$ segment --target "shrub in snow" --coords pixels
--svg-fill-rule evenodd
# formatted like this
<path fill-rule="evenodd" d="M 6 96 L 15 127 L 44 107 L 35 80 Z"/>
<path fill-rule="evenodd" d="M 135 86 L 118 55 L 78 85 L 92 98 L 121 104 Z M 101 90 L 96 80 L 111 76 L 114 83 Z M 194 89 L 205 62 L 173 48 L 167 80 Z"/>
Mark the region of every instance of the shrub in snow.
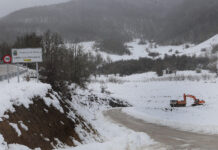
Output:
<path fill-rule="evenodd" d="M 175 52 L 175 54 L 179 54 L 180 53 L 177 49 Z"/>
<path fill-rule="evenodd" d="M 140 45 L 146 45 L 148 43 L 143 39 L 142 39 L 137 43 Z"/>
<path fill-rule="evenodd" d="M 212 52 L 213 54 L 218 52 L 218 44 L 211 46 L 213 47 Z"/>
<path fill-rule="evenodd" d="M 160 55 L 159 53 L 155 52 L 150 52 L 149 55 L 150 56 L 153 58 L 154 58 Z"/>
<path fill-rule="evenodd" d="M 170 53 L 174 50 L 171 49 L 167 52 L 171 52 Z"/>
<path fill-rule="evenodd" d="M 207 66 L 210 71 L 210 72 L 214 73 L 218 73 L 217 63 L 215 62 L 216 63 L 211 63 Z"/>
<path fill-rule="evenodd" d="M 108 82 L 114 83 L 118 83 L 121 84 L 122 82 L 123 81 L 115 77 L 109 77 Z"/>
<path fill-rule="evenodd" d="M 24 76 L 23 75 L 23 80 L 29 82 L 30 80 L 30 76 L 28 75 Z"/>
<path fill-rule="evenodd" d="M 101 87 L 101 93 L 105 93 L 107 88 L 108 87 L 104 84 L 101 84 L 100 89 Z"/>
<path fill-rule="evenodd" d="M 206 50 L 208 49 L 205 48 L 201 49 L 201 52 L 206 52 Z"/>
<path fill-rule="evenodd" d="M 196 71 L 196 73 L 201 73 L 203 71 L 201 69 L 197 68 Z"/>
<path fill-rule="evenodd" d="M 190 47 L 187 43 L 185 46 L 185 49 L 191 48 Z"/>
<path fill-rule="evenodd" d="M 158 69 L 156 72 L 158 76 L 163 76 L 163 70 Z"/>

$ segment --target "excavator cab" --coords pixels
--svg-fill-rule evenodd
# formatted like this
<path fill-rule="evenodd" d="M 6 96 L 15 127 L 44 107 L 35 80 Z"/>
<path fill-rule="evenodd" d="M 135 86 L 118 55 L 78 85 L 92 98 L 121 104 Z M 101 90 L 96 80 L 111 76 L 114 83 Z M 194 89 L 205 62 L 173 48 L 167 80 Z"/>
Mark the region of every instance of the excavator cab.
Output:
<path fill-rule="evenodd" d="M 186 107 L 186 103 L 184 101 L 172 100 L 170 102 L 170 106 L 173 107 Z"/>
<path fill-rule="evenodd" d="M 204 100 L 200 100 L 196 98 L 196 97 L 192 95 L 188 95 L 184 94 L 184 96 L 183 94 L 184 100 L 178 101 L 180 100 L 171 100 L 170 102 L 170 106 L 173 107 L 186 107 L 187 102 L 186 98 L 187 100 L 187 97 L 192 98 L 194 100 L 194 104 L 193 102 L 192 106 L 202 105 L 206 102 Z"/>

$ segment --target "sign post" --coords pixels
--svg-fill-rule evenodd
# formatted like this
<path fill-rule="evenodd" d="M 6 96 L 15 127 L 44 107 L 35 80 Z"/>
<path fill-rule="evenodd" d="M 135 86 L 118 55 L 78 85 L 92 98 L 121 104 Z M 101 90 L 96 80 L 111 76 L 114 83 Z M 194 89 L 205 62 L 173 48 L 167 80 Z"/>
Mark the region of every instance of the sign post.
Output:
<path fill-rule="evenodd" d="M 39 71 L 38 66 L 38 62 L 36 62 L 36 67 L 37 75 L 36 73 L 37 77 L 37 84 L 39 81 Z"/>
<path fill-rule="evenodd" d="M 42 62 L 42 50 L 41 48 L 38 48 L 34 49 L 12 49 L 12 59 L 13 63 L 36 63 L 36 68 L 37 74 L 36 72 L 37 83 L 39 80 L 39 70 L 38 63 L 41 62 Z M 17 71 L 17 73 L 19 77 L 19 67 Z"/>
<path fill-rule="evenodd" d="M 7 65 L 7 77 L 8 83 L 10 83 L 9 76 L 9 64 L 11 63 L 12 59 L 10 55 L 5 55 L 3 58 L 4 63 L 8 64 Z"/>
<path fill-rule="evenodd" d="M 8 83 L 10 83 L 9 76 L 9 64 L 7 64 L 7 77 Z"/>
<path fill-rule="evenodd" d="M 20 75 L 19 70 L 19 65 L 17 63 L 17 76 L 18 82 L 19 84 L 20 80 L 19 75 Z"/>

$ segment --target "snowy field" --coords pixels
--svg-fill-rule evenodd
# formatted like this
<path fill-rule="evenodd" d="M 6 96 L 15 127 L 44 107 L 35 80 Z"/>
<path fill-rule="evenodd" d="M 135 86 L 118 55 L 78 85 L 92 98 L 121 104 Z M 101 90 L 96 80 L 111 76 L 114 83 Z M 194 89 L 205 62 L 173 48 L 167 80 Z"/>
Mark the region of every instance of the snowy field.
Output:
<path fill-rule="evenodd" d="M 139 43 L 139 39 L 136 39 L 131 42 L 125 44 L 129 47 L 131 54 L 132 55 L 119 55 L 109 54 L 98 50 L 96 51 L 93 47 L 93 46 L 95 42 L 83 42 L 79 44 L 82 46 L 86 52 L 90 52 L 94 54 L 98 54 L 97 53 L 101 54 L 104 59 L 107 60 L 108 56 L 112 61 L 126 60 L 133 59 L 139 59 L 140 57 L 144 57 L 153 58 L 148 54 L 152 52 L 155 53 L 159 53 L 159 56 L 155 57 L 156 58 L 164 58 L 165 54 L 170 55 L 168 56 L 174 55 L 179 56 L 183 55 L 194 56 L 192 55 L 199 56 L 203 56 L 207 55 L 210 56 L 211 54 L 212 47 L 218 44 L 218 35 L 215 35 L 209 39 L 197 45 L 186 43 L 188 44 L 184 44 L 176 46 L 175 45 L 161 46 L 157 44 L 153 43 L 149 43 L 147 40 L 147 44 L 141 45 Z M 70 47 L 71 44 L 66 44 Z"/>
<path fill-rule="evenodd" d="M 217 117 L 218 111 L 218 95 L 217 91 L 218 87 L 217 79 L 216 79 L 214 74 L 204 71 L 200 74 L 198 74 L 193 71 L 188 71 L 186 72 L 178 72 L 177 75 L 189 76 L 199 76 L 199 80 L 189 80 L 189 78 L 185 78 L 184 80 L 180 81 L 170 80 L 172 81 L 162 80 L 149 80 L 153 78 L 157 79 L 160 77 L 156 77 L 155 73 L 149 73 L 139 74 L 123 77 L 118 77 L 110 76 L 106 77 L 102 76 L 96 79 L 94 79 L 89 88 L 94 89 L 96 93 L 101 93 L 103 86 L 112 96 L 126 101 L 134 106 L 130 108 L 123 109 L 123 111 L 138 118 L 142 119 L 148 122 L 155 123 L 168 126 L 179 129 L 210 134 L 218 134 L 218 121 Z M 180 108 L 175 108 L 171 109 L 170 105 L 170 100 L 182 100 L 184 92 L 186 94 L 192 94 L 198 98 L 206 101 L 206 104 L 202 106 L 191 107 L 191 105 L 194 101 L 188 98 L 188 107 Z M 204 75 L 211 75 L 211 78 L 204 79 Z"/>

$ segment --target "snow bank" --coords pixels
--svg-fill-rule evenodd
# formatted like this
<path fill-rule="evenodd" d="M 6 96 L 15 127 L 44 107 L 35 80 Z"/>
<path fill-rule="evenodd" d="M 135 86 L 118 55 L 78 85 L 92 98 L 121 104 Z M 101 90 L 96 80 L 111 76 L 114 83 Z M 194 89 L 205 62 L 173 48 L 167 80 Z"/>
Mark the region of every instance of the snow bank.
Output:
<path fill-rule="evenodd" d="M 15 110 L 13 106 L 18 106 L 22 105 L 28 109 L 30 104 L 33 104 L 33 100 L 31 100 L 35 97 L 39 97 L 42 98 L 47 106 L 53 106 L 58 110 L 63 113 L 64 111 L 60 104 L 58 98 L 60 98 L 56 92 L 54 92 L 50 93 L 50 97 L 46 97 L 47 92 L 52 89 L 50 85 L 49 84 L 41 83 L 42 82 L 37 83 L 35 80 L 31 80 L 28 82 L 24 80 L 23 81 L 21 76 L 21 82 L 17 84 L 17 80 L 18 79 L 14 78 L 11 79 L 9 84 L 5 81 L 0 82 L 0 93 L 1 97 L 0 102 L 0 118 L 4 117 L 8 117 L 8 115 L 3 115 L 6 113 L 5 112 L 9 111 L 14 112 Z M 21 150 L 31 150 L 25 146 L 24 146 L 17 144 L 7 144 L 4 140 L 2 136 L 0 134 L 0 149 Z M 9 124 L 15 131 L 19 137 L 22 137 L 21 129 L 28 131 L 28 127 L 21 121 L 18 121 L 18 123 L 9 122 Z"/>
<path fill-rule="evenodd" d="M 142 133 L 130 133 L 130 134 L 123 136 L 119 136 L 121 137 L 114 138 L 110 141 L 103 143 L 93 143 L 81 146 L 80 146 L 73 148 L 67 148 L 64 150 L 144 150 L 149 149 L 149 146 L 154 144 L 154 141 L 149 138 L 146 134 Z"/>
<path fill-rule="evenodd" d="M 29 105 L 33 103 L 31 99 L 35 96 L 38 96 L 45 97 L 45 96 L 48 91 L 48 89 L 51 89 L 51 86 L 47 84 L 41 83 L 36 83 L 36 81 L 32 81 L 28 82 L 22 81 L 21 83 L 17 83 L 16 80 L 16 78 L 15 78 L 10 81 L 10 84 L 7 83 L 7 81 L 0 82 L 0 97 L 1 95 L 0 104 L 0 116 L 3 116 L 6 111 L 9 110 L 13 112 L 14 110 L 13 105 L 24 105 L 27 109 L 29 106 Z"/>

